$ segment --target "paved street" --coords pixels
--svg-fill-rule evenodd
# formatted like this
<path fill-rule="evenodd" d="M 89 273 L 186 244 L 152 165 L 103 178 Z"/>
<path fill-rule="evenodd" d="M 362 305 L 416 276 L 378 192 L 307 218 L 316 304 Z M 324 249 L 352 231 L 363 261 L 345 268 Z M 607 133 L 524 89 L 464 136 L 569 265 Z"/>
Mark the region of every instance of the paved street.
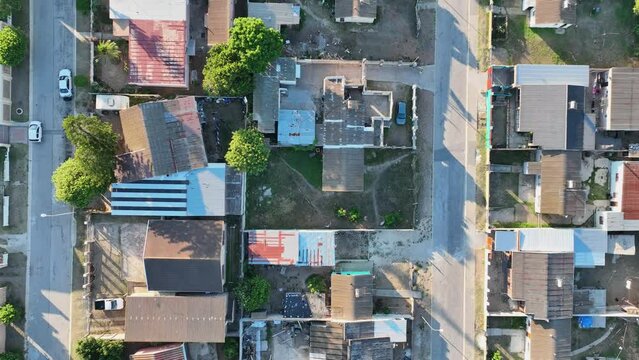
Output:
<path fill-rule="evenodd" d="M 44 130 L 42 143 L 31 144 L 29 156 L 29 243 L 26 311 L 27 359 L 68 359 L 70 346 L 70 320 L 72 273 L 72 247 L 75 234 L 72 216 L 66 215 L 42 218 L 40 214 L 60 214 L 70 211 L 68 207 L 55 201 L 50 177 L 53 171 L 65 158 L 65 145 L 61 129 L 62 118 L 73 111 L 72 102 L 62 102 L 57 93 L 57 74 L 60 68 L 74 68 L 75 41 L 69 28 L 75 28 L 75 2 L 71 0 L 37 1 L 31 0 L 30 69 L 30 119 L 42 121 Z"/>
<path fill-rule="evenodd" d="M 443 0 L 438 2 L 436 24 L 435 79 L 433 161 L 433 231 L 434 251 L 433 258 L 432 311 L 433 327 L 443 332 L 431 332 L 431 359 L 473 359 L 475 355 L 475 333 L 474 264 L 473 245 L 478 236 L 475 226 L 475 148 L 477 106 L 485 76 L 479 73 L 475 56 L 477 48 L 477 25 L 478 3 L 468 0 Z"/>

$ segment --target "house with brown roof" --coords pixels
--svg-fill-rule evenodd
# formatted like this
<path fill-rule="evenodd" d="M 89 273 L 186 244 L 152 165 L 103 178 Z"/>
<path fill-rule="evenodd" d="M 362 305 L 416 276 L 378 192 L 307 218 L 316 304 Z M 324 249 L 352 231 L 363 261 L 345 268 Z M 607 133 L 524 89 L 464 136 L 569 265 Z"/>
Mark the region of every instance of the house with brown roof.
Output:
<path fill-rule="evenodd" d="M 595 91 L 599 91 L 602 95 L 604 101 L 601 102 L 603 107 L 601 117 L 601 126 L 604 130 L 613 131 L 635 131 L 639 130 L 639 69 L 633 68 L 627 68 L 613 67 L 602 74 L 595 86 Z M 597 90 L 599 86 L 601 90 Z"/>
<path fill-rule="evenodd" d="M 524 313 L 529 314 L 536 320 L 570 319 L 573 314 L 574 264 L 574 254 L 569 252 L 557 253 L 513 252 L 508 277 L 508 294 L 511 299 L 519 301 Z"/>
<path fill-rule="evenodd" d="M 189 0 L 109 0 L 109 15 L 113 22 L 113 35 L 128 39 L 129 43 L 128 59 L 130 84 L 142 86 L 167 87 L 188 88 L 189 80 L 189 65 L 187 51 L 189 40 Z"/>
<path fill-rule="evenodd" d="M 143 259 L 148 291 L 153 291 L 173 293 L 220 293 L 224 291 L 225 275 L 225 225 L 223 221 L 215 220 L 192 220 L 149 220 L 146 234 Z"/>
<path fill-rule="evenodd" d="M 169 344 L 158 346 L 143 348 L 130 355 L 129 360 L 187 360 L 186 349 L 184 343 L 176 343 L 174 344 Z"/>
<path fill-rule="evenodd" d="M 135 293 L 126 297 L 125 316 L 125 342 L 188 342 L 221 343 L 225 341 L 226 331 L 228 298 L 227 294 L 190 296 L 159 295 L 152 293 Z"/>
<path fill-rule="evenodd" d="M 373 311 L 373 277 L 370 273 L 364 274 L 332 273 L 331 278 L 331 318 L 337 320 L 345 320 L 349 321 L 371 319 Z"/>
<path fill-rule="evenodd" d="M 597 212 L 595 217 L 596 221 L 596 226 L 608 231 L 639 231 L 639 161 L 614 161 L 610 163 L 609 177 L 610 209 Z"/>
<path fill-rule="evenodd" d="M 580 216 L 585 214 L 587 198 L 587 192 L 582 186 L 581 177 L 582 159 L 580 151 L 542 151 L 537 153 L 538 161 L 524 163 L 524 175 L 535 175 L 535 213 L 566 216 Z"/>
<path fill-rule="evenodd" d="M 567 360 L 571 359 L 572 323 L 572 319 L 560 319 L 562 320 L 540 321 L 532 321 L 530 335 L 530 343 L 531 359 L 544 359 Z"/>
<path fill-rule="evenodd" d="M 373 23 L 376 17 L 377 11 L 378 0 L 335 0 L 335 4 L 334 13 L 336 22 L 359 23 Z"/>
<path fill-rule="evenodd" d="M 207 45 L 212 46 L 227 42 L 229 38 L 230 29 L 233 23 L 234 15 L 234 0 L 208 0 L 208 10 L 205 16 L 205 24 L 207 31 Z"/>
<path fill-rule="evenodd" d="M 577 19 L 577 3 L 573 0 L 524 0 L 521 9 L 528 13 L 529 23 L 531 28 L 567 28 L 575 24 Z"/>

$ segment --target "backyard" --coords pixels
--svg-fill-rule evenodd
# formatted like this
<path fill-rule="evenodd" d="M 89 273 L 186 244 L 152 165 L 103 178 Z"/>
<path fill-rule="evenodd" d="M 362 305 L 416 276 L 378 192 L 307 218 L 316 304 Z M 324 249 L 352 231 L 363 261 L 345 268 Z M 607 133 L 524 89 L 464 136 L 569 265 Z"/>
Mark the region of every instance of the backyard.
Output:
<path fill-rule="evenodd" d="M 360 228 L 379 228 L 387 215 L 393 214 L 393 227 L 402 228 L 412 228 L 415 199 L 413 177 L 413 152 L 404 150 L 374 149 L 366 150 L 366 161 L 363 192 L 321 192 L 322 164 L 321 154 L 317 152 L 291 149 L 277 149 L 272 151 L 271 158 L 267 171 L 257 176 L 249 176 L 247 188 L 247 228 L 253 229 L 266 228 L 282 228 L 313 229 L 330 228 L 337 229 Z M 349 216 L 338 216 L 337 209 L 344 209 Z M 348 219 L 352 213 L 358 213 L 352 219 Z"/>
<path fill-rule="evenodd" d="M 511 0 L 495 1 L 506 9 L 506 18 L 497 15 L 493 19 L 493 64 L 543 63 L 552 64 L 588 64 L 592 67 L 625 66 L 634 63 L 636 17 L 632 14 L 633 0 L 605 2 L 600 0 L 586 0 L 578 2 L 576 24 L 566 29 L 565 34 L 557 34 L 554 29 L 531 29 L 528 25 L 528 21 L 521 11 L 521 2 Z M 501 34 L 496 34 L 496 27 L 503 30 Z"/>

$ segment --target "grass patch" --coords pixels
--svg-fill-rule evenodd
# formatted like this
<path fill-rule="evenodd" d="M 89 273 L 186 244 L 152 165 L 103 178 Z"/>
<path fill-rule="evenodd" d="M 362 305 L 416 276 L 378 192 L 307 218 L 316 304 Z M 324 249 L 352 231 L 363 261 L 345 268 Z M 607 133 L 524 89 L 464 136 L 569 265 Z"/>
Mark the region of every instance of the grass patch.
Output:
<path fill-rule="evenodd" d="M 365 165 L 370 166 L 379 165 L 395 159 L 405 154 L 409 154 L 412 150 L 395 149 L 365 149 Z"/>
<path fill-rule="evenodd" d="M 313 152 L 290 149 L 282 149 L 276 151 L 277 155 L 281 156 L 284 161 L 290 166 L 302 174 L 306 180 L 316 188 L 321 190 L 322 182 L 322 158 Z"/>
<path fill-rule="evenodd" d="M 520 165 L 527 161 L 531 161 L 531 151 L 513 150 L 496 150 L 491 152 L 490 157 L 490 164 L 511 165 Z"/>
<path fill-rule="evenodd" d="M 555 38 L 562 35 L 555 34 L 553 29 L 531 29 L 528 25 L 526 16 L 511 16 L 508 21 L 506 41 L 504 45 L 509 55 L 509 63 L 512 64 L 518 62 L 522 55 L 531 63 L 545 63 L 564 64 L 566 63 L 563 57 L 550 47 L 544 38 Z"/>
<path fill-rule="evenodd" d="M 480 7 L 479 14 L 478 48 L 478 57 L 479 69 L 485 72 L 490 64 L 491 33 L 491 22 L 492 14 L 487 7 Z"/>

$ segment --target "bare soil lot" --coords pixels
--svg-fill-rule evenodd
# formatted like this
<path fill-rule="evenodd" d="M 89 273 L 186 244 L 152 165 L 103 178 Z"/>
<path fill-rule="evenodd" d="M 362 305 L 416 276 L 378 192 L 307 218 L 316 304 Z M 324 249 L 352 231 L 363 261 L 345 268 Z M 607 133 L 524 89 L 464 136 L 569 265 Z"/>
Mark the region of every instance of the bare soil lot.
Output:
<path fill-rule="evenodd" d="M 273 150 L 268 168 L 263 174 L 248 177 L 247 192 L 247 228 L 252 229 L 313 229 L 330 228 L 337 229 L 360 228 L 364 229 L 380 227 L 385 215 L 397 211 L 400 215 L 397 228 L 413 228 L 415 193 L 413 178 L 414 170 L 414 156 L 412 152 L 386 149 L 379 150 L 367 150 L 364 181 L 366 189 L 362 192 L 341 193 L 337 192 L 322 192 L 320 188 L 321 180 L 321 160 L 319 156 L 308 157 L 307 153 L 290 150 Z M 337 208 L 356 209 L 360 215 L 360 220 L 352 222 L 336 216 Z M 299 153 L 306 158 L 299 159 Z"/>
<path fill-rule="evenodd" d="M 303 10 L 302 20 L 299 26 L 283 29 L 283 37 L 292 43 L 284 48 L 287 55 L 302 58 L 324 58 L 401 60 L 412 61 L 418 58 L 421 63 L 432 64 L 434 56 L 434 33 L 435 15 L 432 9 L 419 10 L 421 29 L 417 30 L 417 20 L 414 0 L 379 0 L 376 21 L 372 24 L 354 24 L 336 23 L 333 14 L 333 6 L 316 0 L 299 0 Z M 295 2 L 290 0 L 276 2 Z"/>
<path fill-rule="evenodd" d="M 312 274 L 318 274 L 326 278 L 327 290 L 330 283 L 330 275 L 334 269 L 327 267 L 308 267 L 286 266 L 253 266 L 250 270 L 265 277 L 271 285 L 271 291 L 269 303 L 269 312 L 277 313 L 281 313 L 283 309 L 283 301 L 284 297 L 287 292 L 308 292 L 304 281 Z"/>

